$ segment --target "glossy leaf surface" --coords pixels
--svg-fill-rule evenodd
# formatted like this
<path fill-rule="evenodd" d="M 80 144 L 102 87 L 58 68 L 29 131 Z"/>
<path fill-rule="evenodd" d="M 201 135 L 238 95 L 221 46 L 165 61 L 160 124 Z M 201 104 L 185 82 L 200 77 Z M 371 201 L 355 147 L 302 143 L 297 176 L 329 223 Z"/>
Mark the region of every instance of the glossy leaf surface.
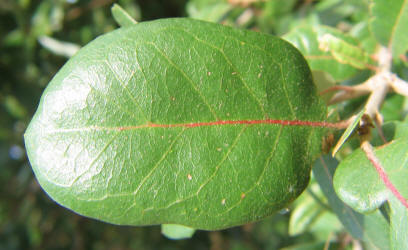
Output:
<path fill-rule="evenodd" d="M 269 35 L 226 27 L 221 25 L 187 19 L 169 19 L 142 23 L 120 29 L 100 37 L 86 46 L 61 69 L 44 92 L 38 109 L 24 137 L 30 161 L 37 178 L 44 189 L 54 200 L 80 214 L 112 223 L 129 225 L 178 224 L 200 229 L 219 229 L 254 221 L 267 217 L 296 198 L 308 184 L 311 162 L 319 150 L 323 129 L 309 126 L 286 126 L 279 124 L 271 124 L 270 119 L 321 121 L 326 117 L 325 107 L 317 95 L 307 63 L 299 52 L 287 42 Z"/>
<path fill-rule="evenodd" d="M 357 150 L 351 155 L 342 161 L 335 173 L 334 182 L 334 186 L 337 193 L 343 201 L 358 211 L 363 212 L 369 212 L 376 209 L 388 199 L 391 194 L 390 190 L 386 187 L 375 169 L 361 150 Z M 406 138 L 397 139 L 382 147 L 377 148 L 375 152 L 390 180 L 397 189 L 404 197 L 408 197 L 408 188 L 407 184 L 408 174 L 408 143 Z M 359 180 L 364 177 L 364 181 Z"/>
<path fill-rule="evenodd" d="M 389 237 L 389 224 L 379 210 L 369 214 L 362 214 L 355 211 L 341 200 L 339 198 L 335 192 L 333 185 L 333 176 L 339 162 L 336 159 L 326 155 L 319 158 L 315 163 L 313 167 L 313 174 L 321 189 L 325 195 L 331 208 L 348 232 L 355 238 L 363 240 L 371 249 L 389 249 L 390 242 Z"/>

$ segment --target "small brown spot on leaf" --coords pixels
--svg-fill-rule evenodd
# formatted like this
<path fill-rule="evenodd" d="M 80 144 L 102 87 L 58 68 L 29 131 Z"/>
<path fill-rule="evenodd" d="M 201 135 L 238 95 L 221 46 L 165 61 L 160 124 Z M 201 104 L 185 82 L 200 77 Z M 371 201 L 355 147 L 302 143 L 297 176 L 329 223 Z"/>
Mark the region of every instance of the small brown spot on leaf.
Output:
<path fill-rule="evenodd" d="M 226 198 L 222 199 L 221 204 L 224 205 L 225 205 L 226 199 L 224 199 Z"/>
<path fill-rule="evenodd" d="M 192 178 L 191 174 L 188 174 L 187 176 L 188 180 L 192 180 Z"/>
<path fill-rule="evenodd" d="M 207 74 L 209 77 L 212 73 L 213 72 L 207 72 Z"/>
<path fill-rule="evenodd" d="M 244 194 L 246 193 L 242 193 L 241 195 L 241 199 L 244 199 L 246 195 Z"/>

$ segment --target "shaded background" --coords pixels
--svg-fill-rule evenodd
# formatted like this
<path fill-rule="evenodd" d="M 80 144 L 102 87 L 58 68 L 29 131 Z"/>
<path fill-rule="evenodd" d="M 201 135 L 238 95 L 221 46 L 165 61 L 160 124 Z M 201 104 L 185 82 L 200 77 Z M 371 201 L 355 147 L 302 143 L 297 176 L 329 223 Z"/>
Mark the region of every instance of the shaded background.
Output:
<path fill-rule="evenodd" d="M 356 20 L 363 9 L 359 9 L 359 3 L 344 5 L 341 1 L 283 0 L 260 1 L 248 0 L 143 0 L 123 0 L 119 1 L 107 0 L 0 0 L 0 214 L 0 249 L 197 249 L 278 249 L 284 247 L 296 250 L 295 244 L 311 242 L 316 239 L 324 239 L 334 229 L 311 230 L 296 236 L 290 236 L 288 232 L 290 209 L 277 214 L 261 222 L 217 232 L 198 231 L 191 240 L 171 241 L 161 235 L 159 226 L 143 227 L 127 227 L 111 225 L 79 216 L 53 202 L 41 189 L 34 177 L 24 149 L 23 134 L 38 104 L 43 89 L 68 58 L 70 51 L 86 44 L 99 35 L 117 28 L 109 9 L 115 1 L 139 21 L 150 20 L 164 17 L 189 16 L 222 23 L 241 28 L 248 28 L 282 36 L 291 26 L 299 23 L 306 18 L 318 18 L 321 23 L 334 26 L 348 25 Z M 339 228 L 335 233 L 341 244 L 346 246 L 351 239 Z M 49 44 L 46 39 L 51 37 L 63 48 Z M 328 226 L 340 228 L 335 222 Z M 321 243 L 316 249 L 324 248 Z M 68 42 L 73 44 L 65 44 L 60 42 Z"/>

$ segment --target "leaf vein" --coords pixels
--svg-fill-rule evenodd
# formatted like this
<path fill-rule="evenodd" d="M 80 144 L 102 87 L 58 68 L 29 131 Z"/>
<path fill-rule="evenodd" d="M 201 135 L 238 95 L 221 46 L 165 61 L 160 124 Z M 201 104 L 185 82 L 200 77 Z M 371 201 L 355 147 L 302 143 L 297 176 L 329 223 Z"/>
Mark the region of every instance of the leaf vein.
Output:
<path fill-rule="evenodd" d="M 293 116 L 293 118 L 296 117 L 296 114 L 295 114 L 293 106 L 288 94 L 287 87 L 286 89 L 287 82 L 284 76 L 282 67 L 280 64 L 280 69 L 282 80 L 285 83 L 282 86 L 283 89 L 287 100 L 288 102 L 288 104 L 291 110 L 291 112 Z"/>
<path fill-rule="evenodd" d="M 244 132 L 248 127 L 249 126 L 244 126 L 240 131 L 231 146 L 226 153 L 219 163 L 216 165 L 215 170 L 211 176 L 199 187 L 196 193 L 196 196 L 199 196 L 198 195 L 205 186 L 215 177 L 224 161 L 228 158 L 229 155 L 236 146 L 240 138 Z"/>
<path fill-rule="evenodd" d="M 173 141 L 171 143 L 167 149 L 159 160 L 153 167 L 150 171 L 142 180 L 139 185 L 133 193 L 134 197 L 136 198 L 140 190 L 147 180 L 151 177 L 155 170 L 159 167 L 161 162 L 164 160 L 171 151 L 172 148 L 178 139 L 179 139 L 186 129 L 187 128 L 183 128 L 177 135 Z M 135 202 L 136 204 L 136 199 Z"/>
<path fill-rule="evenodd" d="M 232 63 L 230 59 L 227 56 L 222 48 L 219 48 L 201 39 L 200 39 L 192 33 L 188 31 L 181 29 L 176 29 L 184 32 L 192 37 L 197 41 L 203 44 L 219 51 L 224 58 L 226 62 L 230 65 L 234 72 L 237 72 L 237 75 L 244 86 L 247 90 L 249 94 L 253 97 L 258 104 L 265 118 L 267 117 L 267 114 L 261 102 L 258 97 L 256 97 L 255 93 L 251 90 L 246 82 L 243 78 L 241 74 L 237 69 Z"/>
<path fill-rule="evenodd" d="M 134 103 L 144 117 L 146 122 L 148 121 L 148 119 L 145 113 L 138 102 L 137 101 L 126 86 L 124 82 L 119 78 L 108 61 L 104 61 L 114 76 L 116 80 L 120 83 L 121 86 L 125 91 Z M 132 73 L 132 76 L 128 79 L 131 79 L 133 76 L 135 72 L 134 70 Z"/>
<path fill-rule="evenodd" d="M 195 84 L 191 78 L 177 65 L 160 49 L 153 43 L 146 43 L 152 45 L 155 50 L 163 56 L 169 64 L 173 66 L 176 70 L 180 72 L 185 79 L 190 83 L 193 88 L 199 95 L 202 100 L 208 108 L 216 120 L 219 120 L 215 112 L 208 102 L 206 100 L 201 92 L 202 91 L 199 91 L 197 84 Z"/>
<path fill-rule="evenodd" d="M 270 161 L 273 157 L 276 151 L 277 145 L 278 147 L 280 137 L 283 130 L 283 126 L 281 126 L 275 140 L 274 145 L 266 160 L 264 167 L 261 174 L 259 176 L 257 181 L 253 183 L 255 184 L 246 191 L 244 191 L 244 194 L 247 195 L 253 191 L 257 186 L 259 186 L 261 181 L 263 180 L 266 170 L 270 165 L 269 163 Z M 238 206 L 242 203 L 243 199 L 240 199 L 239 201 L 230 207 L 225 211 L 219 214 L 220 215 L 224 215 L 224 214 L 229 212 L 233 209 Z"/>
<path fill-rule="evenodd" d="M 120 133 L 115 133 L 115 134 L 104 146 L 97 154 L 93 160 L 85 167 L 85 170 L 82 174 L 78 175 L 74 180 L 73 178 L 72 182 L 68 185 L 71 186 L 81 178 L 79 177 L 81 177 L 88 172 L 90 168 L 102 155 L 106 150 L 112 143 L 117 137 Z M 96 174 L 98 174 L 97 172 Z"/>

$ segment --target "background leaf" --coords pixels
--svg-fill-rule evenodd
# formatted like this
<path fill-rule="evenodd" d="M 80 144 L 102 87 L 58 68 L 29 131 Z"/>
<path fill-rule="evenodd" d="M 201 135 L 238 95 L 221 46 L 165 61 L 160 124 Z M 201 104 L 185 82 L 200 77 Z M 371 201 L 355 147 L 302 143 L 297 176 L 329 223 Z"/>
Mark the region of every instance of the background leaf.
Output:
<path fill-rule="evenodd" d="M 391 249 L 405 249 L 408 244 L 408 210 L 399 200 L 394 197 L 389 197 L 390 211 L 390 221 Z"/>
<path fill-rule="evenodd" d="M 377 48 L 377 41 L 374 36 L 370 30 L 370 26 L 368 21 L 365 18 L 364 20 L 356 24 L 350 29 L 349 34 L 353 37 L 358 40 L 359 44 L 359 45 L 365 52 L 370 54 L 374 54 Z"/>
<path fill-rule="evenodd" d="M 320 190 L 318 185 L 316 183 L 308 187 L 307 191 L 302 194 L 296 201 L 296 205 L 291 214 L 289 225 L 289 234 L 293 236 L 306 232 L 312 226 L 324 213 L 325 207 L 318 203 L 315 199 L 321 199 L 324 197 Z M 311 192 L 318 197 L 314 197 L 309 193 Z"/>
<path fill-rule="evenodd" d="M 360 69 L 364 69 L 368 67 L 373 66 L 373 62 L 369 56 L 364 50 L 359 47 L 331 34 L 326 33 L 318 38 L 319 48 L 324 51 L 328 51 L 335 59 L 341 63 L 350 65 L 356 68 Z"/>
<path fill-rule="evenodd" d="M 340 62 L 329 52 L 319 48 L 319 37 L 321 37 L 325 34 L 330 34 L 352 44 L 356 44 L 352 38 L 345 35 L 338 31 L 321 26 L 316 25 L 312 27 L 306 26 L 297 27 L 283 37 L 289 41 L 302 52 L 309 64 L 312 70 L 318 70 L 328 72 L 336 80 L 344 80 L 354 75 L 358 71 L 351 65 Z"/>
<path fill-rule="evenodd" d="M 357 150 L 341 162 L 335 174 L 334 181 L 334 186 L 340 198 L 354 209 L 361 212 L 370 212 L 380 207 L 392 194 L 385 186 L 375 169 L 364 154 L 362 150 Z M 404 197 L 408 197 L 408 189 L 406 182 L 408 175 L 408 160 L 407 156 L 408 148 L 408 143 L 406 138 L 400 138 L 392 141 L 384 146 L 376 148 L 375 152 L 389 178 L 396 188 Z M 364 181 L 359 180 L 364 175 Z"/>
<path fill-rule="evenodd" d="M 392 49 L 393 55 L 397 57 L 402 54 L 405 53 L 408 48 L 408 33 L 406 32 L 406 28 L 408 25 L 408 0 L 395 0 L 391 1 L 385 0 L 372 0 L 371 13 L 371 29 L 374 35 L 381 44 Z"/>
<path fill-rule="evenodd" d="M 313 170 L 313 174 L 316 180 L 319 184 L 328 201 L 329 204 L 335 214 L 350 234 L 355 238 L 363 240 L 371 249 L 389 249 L 389 237 L 388 224 L 379 210 L 367 215 L 361 214 L 355 211 L 350 207 L 339 199 L 333 187 L 333 175 L 338 164 L 336 159 L 329 156 L 323 156 L 314 163 Z"/>
<path fill-rule="evenodd" d="M 115 20 L 120 26 L 124 27 L 132 25 L 137 24 L 137 21 L 132 18 L 122 7 L 117 4 L 114 4 L 111 9 L 112 15 Z"/>
<path fill-rule="evenodd" d="M 234 8 L 227 1 L 223 0 L 192 0 L 187 3 L 186 8 L 189 17 L 201 20 L 213 22 L 217 22 L 221 21 L 226 14 Z"/>
<path fill-rule="evenodd" d="M 347 140 L 353 132 L 359 123 L 364 114 L 365 110 L 366 109 L 362 109 L 355 117 L 353 120 L 343 133 L 335 146 L 332 151 L 332 156 L 334 156 L 341 147 Z"/>
<path fill-rule="evenodd" d="M 162 225 L 161 226 L 161 230 L 162 234 L 166 236 L 168 238 L 177 240 L 180 239 L 184 239 L 191 238 L 193 235 L 195 231 L 194 229 L 184 226 L 172 224 L 164 224 Z"/>
<path fill-rule="evenodd" d="M 323 121 L 326 116 L 325 107 L 317 95 L 307 63 L 296 49 L 281 39 L 260 33 L 229 28 L 224 26 L 190 19 L 170 19 L 142 23 L 104 35 L 80 50 L 60 71 L 46 89 L 38 109 L 25 135 L 27 151 L 36 176 L 46 192 L 59 203 L 83 215 L 118 224 L 138 225 L 159 224 L 179 224 L 201 229 L 218 229 L 255 221 L 266 217 L 285 206 L 302 192 L 308 183 L 312 159 L 319 151 L 323 129 L 310 127 L 220 122 L 224 121 L 278 119 Z"/>

